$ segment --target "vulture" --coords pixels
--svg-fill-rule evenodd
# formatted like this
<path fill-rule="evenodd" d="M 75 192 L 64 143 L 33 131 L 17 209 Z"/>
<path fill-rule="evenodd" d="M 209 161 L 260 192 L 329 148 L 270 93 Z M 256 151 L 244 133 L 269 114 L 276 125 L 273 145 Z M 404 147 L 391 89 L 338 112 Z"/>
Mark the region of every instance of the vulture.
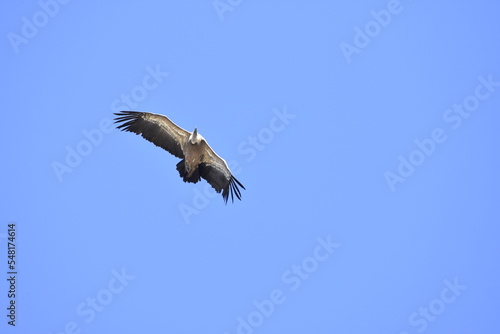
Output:
<path fill-rule="evenodd" d="M 170 119 L 163 115 L 146 112 L 128 111 L 123 111 L 114 114 L 117 116 L 114 123 L 118 123 L 117 128 L 122 130 L 132 132 L 139 135 L 178 158 L 183 159 L 175 166 L 184 182 L 197 183 L 202 178 L 206 180 L 218 193 L 222 193 L 223 200 L 226 204 L 230 195 L 233 203 L 235 195 L 241 201 L 241 193 L 239 187 L 246 189 L 232 174 L 225 160 L 217 155 L 195 128 L 193 132 L 189 132 L 173 123 Z"/>

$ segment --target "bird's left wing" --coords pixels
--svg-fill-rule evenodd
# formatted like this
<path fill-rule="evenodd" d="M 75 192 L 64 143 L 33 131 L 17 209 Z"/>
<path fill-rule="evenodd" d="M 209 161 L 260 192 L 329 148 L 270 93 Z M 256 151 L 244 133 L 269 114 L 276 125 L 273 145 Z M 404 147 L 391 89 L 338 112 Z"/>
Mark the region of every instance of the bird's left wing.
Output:
<path fill-rule="evenodd" d="M 182 144 L 187 137 L 189 137 L 190 133 L 175 124 L 165 116 L 146 112 L 126 111 L 122 111 L 116 114 L 115 123 L 122 123 L 117 126 L 117 128 L 123 131 L 129 131 L 140 135 L 147 140 L 164 149 L 178 158 L 185 158 L 182 149 Z"/>

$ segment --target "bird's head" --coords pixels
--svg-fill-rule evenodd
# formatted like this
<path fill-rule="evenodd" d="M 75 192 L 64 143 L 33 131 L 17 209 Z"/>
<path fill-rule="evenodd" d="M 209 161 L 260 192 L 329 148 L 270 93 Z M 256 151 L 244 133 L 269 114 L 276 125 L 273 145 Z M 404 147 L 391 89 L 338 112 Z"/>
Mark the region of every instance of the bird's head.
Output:
<path fill-rule="evenodd" d="M 196 126 L 194 130 L 192 133 L 189 138 L 190 143 L 194 145 L 200 142 L 202 138 L 200 134 L 199 136 Z"/>

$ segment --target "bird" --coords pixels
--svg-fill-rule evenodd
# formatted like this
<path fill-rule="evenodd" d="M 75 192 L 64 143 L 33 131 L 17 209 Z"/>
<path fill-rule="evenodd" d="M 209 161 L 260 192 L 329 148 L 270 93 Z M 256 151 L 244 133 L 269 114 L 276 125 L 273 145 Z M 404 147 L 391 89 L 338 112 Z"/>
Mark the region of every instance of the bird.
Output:
<path fill-rule="evenodd" d="M 241 192 L 239 187 L 246 190 L 244 186 L 237 180 L 231 172 L 225 160 L 216 154 L 203 137 L 198 132 L 196 126 L 192 133 L 180 127 L 174 123 L 167 117 L 163 115 L 146 112 L 134 111 L 122 111 L 115 113 L 115 123 L 117 128 L 123 131 L 132 132 L 139 135 L 178 158 L 183 159 L 177 163 L 176 168 L 184 182 L 193 183 L 197 183 L 202 178 L 206 180 L 215 190 L 218 194 L 222 192 L 223 199 L 226 205 L 230 196 L 233 203 L 235 196 L 241 201 Z"/>

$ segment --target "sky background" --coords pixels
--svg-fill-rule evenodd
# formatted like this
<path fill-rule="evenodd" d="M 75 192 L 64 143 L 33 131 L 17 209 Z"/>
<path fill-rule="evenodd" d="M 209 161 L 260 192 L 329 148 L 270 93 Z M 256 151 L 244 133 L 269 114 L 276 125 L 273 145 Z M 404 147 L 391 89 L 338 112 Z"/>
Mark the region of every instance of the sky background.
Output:
<path fill-rule="evenodd" d="M 499 280 L 500 162 L 498 158 L 500 110 L 500 5 L 493 1 L 446 3 L 423 1 L 290 2 L 286 1 L 199 1 L 95 2 L 43 0 L 1 4 L 3 121 L 0 142 L 2 155 L 0 229 L 0 328 L 2 333 L 331 333 L 500 333 L 500 297 Z M 183 183 L 174 167 L 179 160 L 135 134 L 117 131 L 111 124 L 114 111 L 137 110 L 163 114 L 190 132 L 196 127 L 219 155 L 225 158 L 245 188 L 241 201 L 226 204 L 203 181 L 195 185 Z M 16 224 L 16 327 L 8 325 L 7 236 L 9 223 Z"/>

